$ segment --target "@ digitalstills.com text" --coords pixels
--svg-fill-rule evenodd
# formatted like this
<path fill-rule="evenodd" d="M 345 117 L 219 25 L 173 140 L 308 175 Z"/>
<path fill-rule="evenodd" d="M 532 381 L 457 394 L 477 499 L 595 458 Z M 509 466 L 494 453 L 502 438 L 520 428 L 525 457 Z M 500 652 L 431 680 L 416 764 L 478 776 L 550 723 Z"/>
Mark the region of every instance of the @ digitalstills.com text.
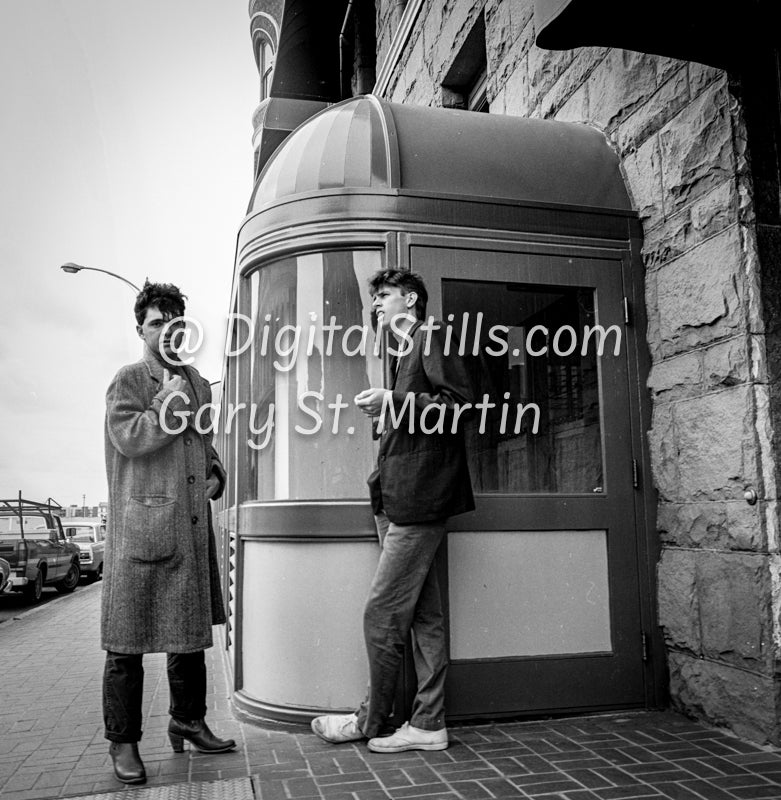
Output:
<path fill-rule="evenodd" d="M 568 323 L 553 330 L 539 323 L 532 326 L 485 325 L 484 313 L 464 313 L 457 325 L 453 313 L 442 323 L 429 316 L 417 329 L 424 338 L 421 352 L 426 355 L 431 352 L 433 334 L 439 332 L 436 345 L 445 357 L 507 357 L 509 366 L 527 367 L 528 360 L 553 355 L 560 357 L 585 356 L 591 351 L 598 358 L 621 353 L 622 332 L 619 326 L 584 325 L 581 332 Z M 256 359 L 273 357 L 272 366 L 280 373 L 289 373 L 303 354 L 308 358 L 330 358 L 336 350 L 349 357 L 382 356 L 382 338 L 368 325 L 341 326 L 333 316 L 323 323 L 315 312 L 308 313 L 308 324 L 281 324 L 266 313 L 261 322 L 242 314 L 231 314 L 231 326 L 241 323 L 247 333 L 242 339 L 232 326 L 225 355 L 232 359 L 249 351 Z M 495 399 L 485 393 L 474 403 L 431 403 L 418 408 L 414 393 L 403 395 L 387 393 L 379 417 L 375 418 L 377 429 L 407 427 L 410 433 L 437 435 L 455 432 L 465 419 L 478 420 L 477 430 L 481 435 L 490 429 L 501 434 L 538 433 L 542 411 L 536 402 L 511 402 L 510 391 Z M 171 435 L 182 433 L 190 422 L 201 433 L 231 432 L 237 423 L 248 431 L 247 446 L 260 451 L 268 446 L 278 422 L 275 403 L 226 403 L 224 415 L 220 404 L 208 403 L 194 410 L 186 393 L 174 391 L 164 399 L 159 415 L 161 427 Z M 321 391 L 304 391 L 298 397 L 295 411 L 301 416 L 291 429 L 303 436 L 318 434 L 326 426 L 332 435 L 356 433 L 355 425 L 343 425 L 342 411 L 351 407 L 340 392 L 329 403 Z M 203 342 L 203 331 L 196 319 L 184 317 L 169 321 L 178 361 L 162 354 L 174 366 L 193 362 L 181 356 L 195 352 Z M 390 356 L 402 357 L 412 351 L 413 339 L 399 317 L 389 322 L 386 350 Z M 171 407 L 176 399 L 183 401 L 185 409 Z M 286 425 L 295 421 L 285 412 Z M 197 333 L 196 343 L 192 341 L 191 328 Z"/>

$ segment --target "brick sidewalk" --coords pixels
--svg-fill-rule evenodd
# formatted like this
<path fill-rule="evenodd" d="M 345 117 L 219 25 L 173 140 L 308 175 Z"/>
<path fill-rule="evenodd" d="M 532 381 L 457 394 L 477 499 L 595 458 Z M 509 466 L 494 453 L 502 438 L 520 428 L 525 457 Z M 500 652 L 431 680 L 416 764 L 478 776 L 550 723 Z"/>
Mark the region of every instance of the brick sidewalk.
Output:
<path fill-rule="evenodd" d="M 106 796 L 114 800 L 195 800 L 397 800 L 490 800 L 494 798 L 540 798 L 544 800 L 629 800 L 633 798 L 670 798 L 674 800 L 731 800 L 757 798 L 781 799 L 781 751 L 749 744 L 730 735 L 666 712 L 592 716 L 553 721 L 466 726 L 451 729 L 452 747 L 442 752 L 383 755 L 370 753 L 363 744 L 327 745 L 304 729 L 261 728 L 236 721 L 229 711 L 226 669 L 219 647 L 207 652 L 210 677 L 209 720 L 215 730 L 240 742 L 239 752 L 211 757 L 192 751 L 172 754 L 166 735 L 168 701 L 164 655 L 146 657 L 145 734 L 140 748 L 150 777 L 147 786 L 129 789 L 115 781 L 103 736 L 100 702 L 103 655 L 97 639 L 100 584 L 85 587 L 0 628 L 0 800 L 26 800 L 73 796 Z"/>

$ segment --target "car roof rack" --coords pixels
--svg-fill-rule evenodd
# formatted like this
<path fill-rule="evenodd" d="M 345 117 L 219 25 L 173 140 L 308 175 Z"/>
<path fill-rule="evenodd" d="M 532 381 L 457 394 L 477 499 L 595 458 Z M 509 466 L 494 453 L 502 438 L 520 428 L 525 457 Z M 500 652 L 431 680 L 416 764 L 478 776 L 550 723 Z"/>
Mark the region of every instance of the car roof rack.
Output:
<path fill-rule="evenodd" d="M 41 502 L 24 499 L 20 490 L 17 498 L 9 499 L 4 499 L 0 498 L 0 516 L 8 517 L 12 515 L 18 517 L 22 535 L 24 532 L 24 523 L 23 519 L 25 515 L 49 516 L 50 518 L 62 516 L 63 508 L 61 505 L 50 497 L 45 502 Z"/>

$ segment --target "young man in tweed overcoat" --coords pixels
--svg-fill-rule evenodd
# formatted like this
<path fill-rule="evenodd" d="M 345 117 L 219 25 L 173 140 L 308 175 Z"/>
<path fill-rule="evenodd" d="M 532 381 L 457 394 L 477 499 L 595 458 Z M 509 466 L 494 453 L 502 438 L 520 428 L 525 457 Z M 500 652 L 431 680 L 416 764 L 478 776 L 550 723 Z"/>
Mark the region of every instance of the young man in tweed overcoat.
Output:
<path fill-rule="evenodd" d="M 185 298 L 174 285 L 146 283 L 135 303 L 137 331 L 144 344 L 142 360 L 121 368 L 110 384 L 106 397 L 105 446 L 109 502 L 101 623 L 101 643 L 106 652 L 103 695 L 105 729 L 116 777 L 125 784 L 143 783 L 147 776 L 137 748 L 141 735 L 143 676 L 142 655 L 155 652 L 167 653 L 170 705 L 169 737 L 174 750 L 181 753 L 185 738 L 201 752 L 226 752 L 235 748 L 235 741 L 216 738 L 206 724 L 206 671 L 204 650 L 212 645 L 212 626 L 225 621 L 209 502 L 221 495 L 227 477 L 209 435 L 198 430 L 195 423 L 197 409 L 211 402 L 210 386 L 193 367 L 180 363 L 174 347 L 177 330 L 184 324 Z"/>

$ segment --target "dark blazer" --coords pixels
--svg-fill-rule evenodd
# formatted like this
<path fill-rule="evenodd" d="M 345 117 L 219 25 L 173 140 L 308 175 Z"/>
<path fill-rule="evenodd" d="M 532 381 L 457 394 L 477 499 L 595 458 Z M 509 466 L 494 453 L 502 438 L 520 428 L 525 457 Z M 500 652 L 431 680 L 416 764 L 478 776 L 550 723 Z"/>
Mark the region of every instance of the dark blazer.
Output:
<path fill-rule="evenodd" d="M 391 384 L 394 419 L 389 410 L 385 416 L 384 429 L 381 433 L 377 467 L 368 480 L 374 513 L 384 510 L 389 519 L 396 524 L 409 524 L 436 520 L 473 510 L 474 503 L 461 424 L 452 432 L 455 408 L 474 403 L 472 387 L 465 365 L 457 353 L 458 344 L 454 337 L 447 352 L 444 323 L 437 322 L 438 328 L 430 332 L 418 320 L 407 333 L 412 342 L 411 350 L 400 357 Z M 421 416 L 430 404 L 438 405 Z M 463 414 L 461 422 L 470 415 Z"/>

